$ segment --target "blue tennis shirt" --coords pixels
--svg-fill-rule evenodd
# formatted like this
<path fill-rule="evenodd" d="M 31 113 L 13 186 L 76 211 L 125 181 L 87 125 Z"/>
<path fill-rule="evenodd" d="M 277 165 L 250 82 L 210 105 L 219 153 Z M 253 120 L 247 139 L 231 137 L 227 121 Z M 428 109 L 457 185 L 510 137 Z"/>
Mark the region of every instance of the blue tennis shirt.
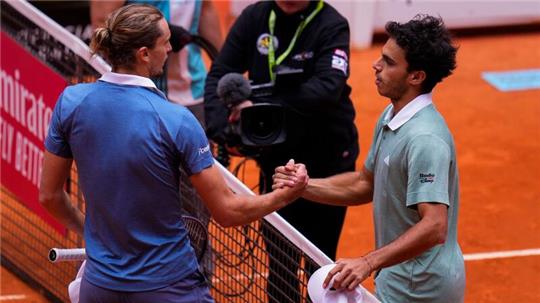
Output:
<path fill-rule="evenodd" d="M 197 269 L 197 261 L 189 242 L 187 232 L 181 220 L 179 181 L 179 166 L 183 165 L 189 174 L 195 174 L 212 165 L 213 160 L 205 134 L 195 117 L 184 107 L 168 102 L 150 79 L 132 75 L 108 73 L 95 83 L 74 85 L 66 88 L 58 100 L 54 110 L 45 145 L 48 151 L 61 157 L 74 159 L 78 170 L 79 182 L 86 201 L 86 214 L 84 235 L 88 260 L 84 277 L 91 283 L 104 288 L 121 291 L 146 291 L 163 287 L 180 280 Z"/>

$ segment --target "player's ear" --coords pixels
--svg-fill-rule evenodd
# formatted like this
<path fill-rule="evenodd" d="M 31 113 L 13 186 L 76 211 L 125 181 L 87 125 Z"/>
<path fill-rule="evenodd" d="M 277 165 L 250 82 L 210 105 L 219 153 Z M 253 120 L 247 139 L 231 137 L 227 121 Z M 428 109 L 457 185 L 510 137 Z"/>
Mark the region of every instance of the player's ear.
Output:
<path fill-rule="evenodd" d="M 409 80 L 410 84 L 418 86 L 419 85 L 421 85 L 426 78 L 426 74 L 425 71 L 421 70 L 417 71 L 413 71 L 409 73 Z"/>
<path fill-rule="evenodd" d="M 150 56 L 148 47 L 144 46 L 136 50 L 135 56 L 138 61 L 148 63 L 150 60 Z"/>

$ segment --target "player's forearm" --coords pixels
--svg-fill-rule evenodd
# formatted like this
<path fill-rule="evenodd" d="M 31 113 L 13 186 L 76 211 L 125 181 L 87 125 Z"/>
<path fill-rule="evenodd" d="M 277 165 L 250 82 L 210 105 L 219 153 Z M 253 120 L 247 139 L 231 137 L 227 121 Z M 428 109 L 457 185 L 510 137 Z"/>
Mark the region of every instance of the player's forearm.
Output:
<path fill-rule="evenodd" d="M 208 208 L 213 218 L 221 225 L 226 227 L 246 224 L 262 217 L 286 205 L 299 197 L 307 184 L 307 173 L 304 168 L 299 170 L 297 180 L 285 188 L 280 189 L 267 194 L 258 196 L 250 195 L 237 195 L 228 188 L 223 177 L 216 166 L 212 165 L 198 173 L 194 174 L 190 177 L 191 182 Z"/>
<path fill-rule="evenodd" d="M 289 204 L 292 200 L 291 198 L 284 195 L 282 190 L 277 190 L 267 194 L 258 196 L 249 196 L 233 195 L 232 200 L 228 203 L 229 207 L 219 214 L 217 214 L 219 218 L 215 217 L 219 224 L 226 227 L 242 225 L 250 223 L 263 217 Z"/>
<path fill-rule="evenodd" d="M 383 268 L 395 265 L 418 256 L 434 246 L 445 243 L 446 231 L 446 227 L 443 223 L 429 219 L 423 219 L 418 223 L 412 227 L 399 237 L 387 245 L 377 250 L 371 252 L 365 256 L 374 271 Z"/>
<path fill-rule="evenodd" d="M 326 204 L 344 206 L 368 203 L 372 200 L 373 190 L 370 182 L 362 180 L 358 172 L 349 172 L 322 179 L 310 179 L 306 190 L 302 196 L 306 199 Z"/>
<path fill-rule="evenodd" d="M 62 190 L 61 192 L 57 192 L 52 194 L 44 194 L 40 195 L 40 202 L 47 210 L 50 214 L 64 225 L 69 229 L 75 232 L 80 235 L 83 235 L 84 225 L 84 216 L 78 208 L 74 207 L 68 195 Z"/>

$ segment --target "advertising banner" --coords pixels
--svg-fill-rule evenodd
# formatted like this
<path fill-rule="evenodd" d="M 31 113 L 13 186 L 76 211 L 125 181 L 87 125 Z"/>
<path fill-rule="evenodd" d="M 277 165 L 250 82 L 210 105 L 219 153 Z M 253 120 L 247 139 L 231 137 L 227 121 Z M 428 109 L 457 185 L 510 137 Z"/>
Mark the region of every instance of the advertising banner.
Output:
<path fill-rule="evenodd" d="M 1 31 L 1 57 L 0 98 L 0 144 L 1 166 L 1 184 L 15 195 L 17 199 L 62 234 L 66 233 L 65 228 L 58 222 L 52 218 L 40 204 L 38 198 L 41 168 L 43 159 L 44 143 L 53 109 L 57 99 L 62 90 L 67 86 L 67 82 L 60 76 L 30 54 L 6 34 Z"/>

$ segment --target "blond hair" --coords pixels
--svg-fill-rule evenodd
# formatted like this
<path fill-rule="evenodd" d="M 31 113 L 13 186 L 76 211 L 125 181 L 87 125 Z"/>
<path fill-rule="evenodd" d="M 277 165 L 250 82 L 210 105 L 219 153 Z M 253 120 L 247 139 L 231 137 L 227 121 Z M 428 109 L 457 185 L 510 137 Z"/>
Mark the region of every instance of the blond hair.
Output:
<path fill-rule="evenodd" d="M 122 66 L 125 67 L 132 67 L 135 61 L 135 54 L 137 49 L 145 46 L 152 49 L 155 45 L 157 38 L 163 34 L 158 25 L 159 21 L 163 18 L 163 14 L 156 8 L 150 5 L 132 4 L 119 8 L 110 14 L 105 23 L 105 27 L 97 28 L 93 33 L 90 45 L 93 54 L 99 54 L 114 67 Z"/>

